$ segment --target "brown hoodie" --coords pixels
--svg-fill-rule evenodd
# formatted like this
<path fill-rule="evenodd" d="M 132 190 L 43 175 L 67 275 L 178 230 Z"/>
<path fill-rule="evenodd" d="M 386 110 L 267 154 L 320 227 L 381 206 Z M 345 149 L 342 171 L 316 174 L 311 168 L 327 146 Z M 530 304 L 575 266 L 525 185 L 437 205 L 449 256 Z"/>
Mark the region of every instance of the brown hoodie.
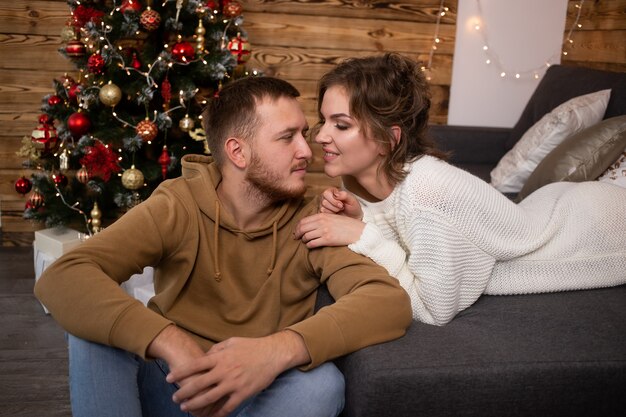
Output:
<path fill-rule="evenodd" d="M 311 367 L 366 346 L 402 336 L 411 319 L 409 298 L 396 281 L 381 267 L 344 247 L 309 250 L 292 236 L 297 220 L 316 211 L 316 201 L 306 206 L 303 200 L 293 200 L 277 205 L 271 219 L 257 230 L 238 230 L 231 215 L 220 204 L 215 190 L 222 177 L 209 157 L 188 155 L 183 158 L 183 176 L 160 184 L 149 199 L 131 210 L 106 229 L 62 257 L 45 271 L 35 286 L 35 294 L 48 308 L 56 320 L 69 332 L 79 337 L 118 347 L 145 357 L 147 347 L 162 329 L 173 323 L 193 336 L 205 350 L 215 343 L 234 336 L 261 337 L 288 328 L 301 334 L 312 358 Z M 124 292 L 118 285 L 133 274 L 141 272 L 145 266 L 155 266 L 155 294 L 147 308 Z M 317 289 L 324 282 L 337 302 L 313 314 Z"/>

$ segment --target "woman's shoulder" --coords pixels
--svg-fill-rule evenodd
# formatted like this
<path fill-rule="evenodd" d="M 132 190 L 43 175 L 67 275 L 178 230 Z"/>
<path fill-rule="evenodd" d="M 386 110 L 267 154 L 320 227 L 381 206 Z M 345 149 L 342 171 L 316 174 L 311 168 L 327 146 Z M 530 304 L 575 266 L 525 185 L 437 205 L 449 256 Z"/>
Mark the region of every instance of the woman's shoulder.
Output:
<path fill-rule="evenodd" d="M 407 165 L 408 171 L 407 177 L 398 186 L 395 191 L 398 199 L 398 204 L 409 205 L 416 209 L 420 208 L 427 208 L 431 209 L 448 205 L 460 199 L 471 199 L 471 195 L 477 193 L 481 186 L 488 186 L 484 181 L 461 169 L 433 156 L 425 155 Z"/>
<path fill-rule="evenodd" d="M 441 185 L 446 182 L 455 177 L 463 176 L 463 171 L 456 167 L 438 158 L 428 155 L 424 155 L 419 158 L 405 165 L 405 170 L 407 171 L 407 175 L 400 185 L 411 188 L 418 187 L 429 189 L 436 185 Z"/>

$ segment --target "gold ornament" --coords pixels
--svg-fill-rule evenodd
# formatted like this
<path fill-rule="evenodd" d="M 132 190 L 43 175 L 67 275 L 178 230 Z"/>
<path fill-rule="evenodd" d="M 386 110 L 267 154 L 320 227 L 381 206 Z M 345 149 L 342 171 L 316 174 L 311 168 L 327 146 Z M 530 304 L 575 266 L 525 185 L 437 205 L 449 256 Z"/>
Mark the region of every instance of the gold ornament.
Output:
<path fill-rule="evenodd" d="M 122 93 L 120 88 L 116 85 L 109 81 L 106 85 L 102 86 L 99 93 L 99 98 L 101 102 L 107 106 L 112 107 L 116 106 L 120 101 L 122 97 Z"/>
<path fill-rule="evenodd" d="M 74 28 L 71 26 L 66 25 L 62 28 L 60 36 L 63 43 L 67 43 L 67 42 L 76 38 L 76 34 Z"/>
<path fill-rule="evenodd" d="M 94 205 L 90 213 L 91 217 L 91 222 L 92 230 L 94 233 L 98 233 L 101 229 L 101 216 L 102 214 L 97 204 L 97 202 L 94 202 Z"/>
<path fill-rule="evenodd" d="M 133 164 L 130 169 L 125 170 L 122 176 L 121 181 L 124 187 L 130 190 L 135 190 L 139 189 L 143 186 L 144 180 L 144 176 L 142 172 L 138 168 L 137 170 Z"/>
<path fill-rule="evenodd" d="M 197 53 L 200 54 L 204 51 L 204 43 L 205 39 L 204 34 L 205 36 L 206 31 L 203 25 L 202 19 L 200 19 L 199 22 L 198 26 L 195 31 L 195 40 L 196 44 L 195 48 Z"/>
<path fill-rule="evenodd" d="M 192 118 L 191 119 L 187 113 L 180 121 L 179 124 L 180 129 L 185 132 L 188 132 L 193 129 L 195 124 Z"/>

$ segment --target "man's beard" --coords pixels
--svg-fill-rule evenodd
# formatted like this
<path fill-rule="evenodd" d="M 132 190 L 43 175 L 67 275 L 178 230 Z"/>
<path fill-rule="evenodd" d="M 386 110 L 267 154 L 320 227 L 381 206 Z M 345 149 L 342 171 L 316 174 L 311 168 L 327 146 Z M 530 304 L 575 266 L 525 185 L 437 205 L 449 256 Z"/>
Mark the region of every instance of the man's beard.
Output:
<path fill-rule="evenodd" d="M 303 182 L 301 186 L 294 188 L 289 188 L 280 185 L 282 181 L 279 175 L 271 171 L 254 153 L 251 155 L 250 166 L 246 178 L 250 185 L 249 193 L 253 196 L 257 196 L 273 202 L 283 201 L 289 199 L 303 197 L 306 191 L 306 186 Z"/>

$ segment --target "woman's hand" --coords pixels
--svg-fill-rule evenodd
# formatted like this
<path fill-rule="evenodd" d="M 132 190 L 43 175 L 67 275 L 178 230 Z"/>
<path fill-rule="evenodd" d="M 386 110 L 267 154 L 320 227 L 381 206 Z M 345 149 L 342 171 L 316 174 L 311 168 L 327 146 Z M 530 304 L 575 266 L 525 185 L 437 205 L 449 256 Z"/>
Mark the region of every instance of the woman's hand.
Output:
<path fill-rule="evenodd" d="M 363 213 L 360 204 L 356 199 L 352 193 L 332 187 L 325 190 L 321 195 L 319 213 L 326 213 L 339 214 L 356 219 L 361 220 L 363 216 Z"/>
<path fill-rule="evenodd" d="M 309 249 L 323 246 L 344 246 L 358 241 L 366 224 L 361 221 L 344 215 L 324 213 L 319 213 L 307 217 L 301 220 L 297 225 L 294 234 L 295 239 L 301 239 Z"/>

